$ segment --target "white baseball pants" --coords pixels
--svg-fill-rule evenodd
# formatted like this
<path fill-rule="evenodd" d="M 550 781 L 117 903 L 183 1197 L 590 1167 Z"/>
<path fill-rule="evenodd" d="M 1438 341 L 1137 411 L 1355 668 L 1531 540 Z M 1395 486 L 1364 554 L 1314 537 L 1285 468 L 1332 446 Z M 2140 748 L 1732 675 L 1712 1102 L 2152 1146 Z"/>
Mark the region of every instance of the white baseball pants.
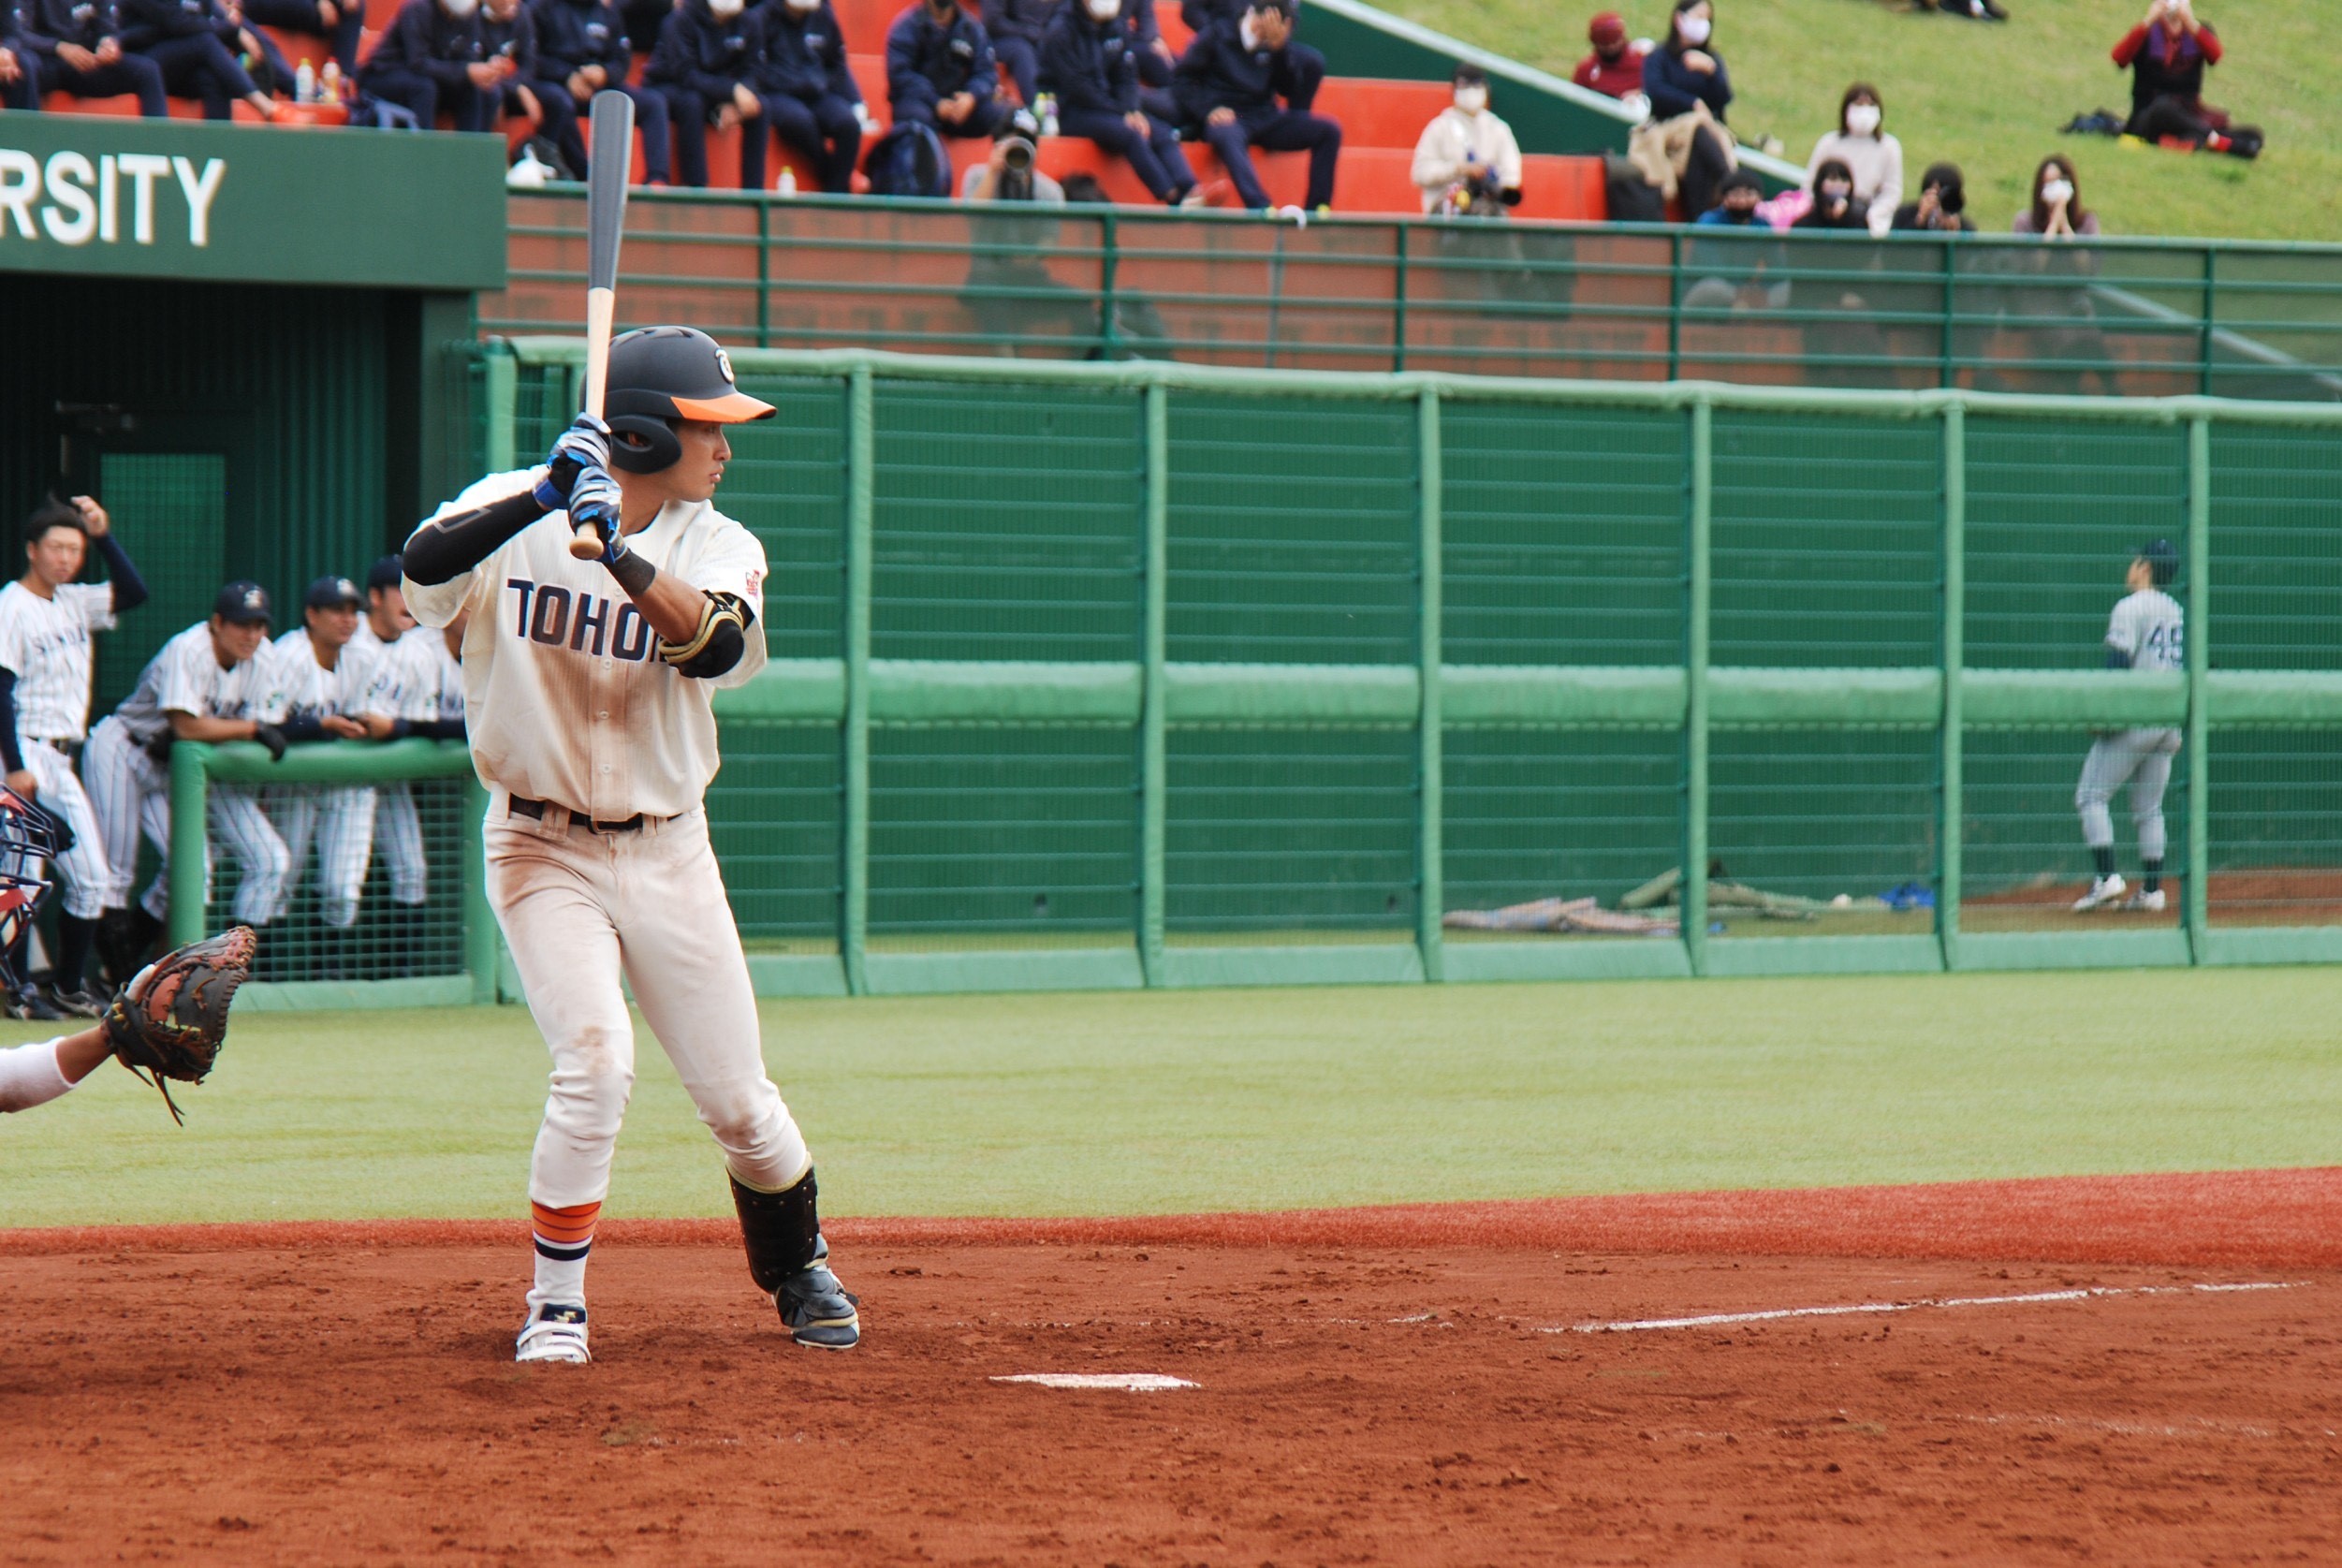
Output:
<path fill-rule="evenodd" d="M 326 926 L 344 930 L 355 923 L 371 853 L 375 812 L 375 790 L 371 786 L 272 786 L 268 792 L 265 806 L 285 844 L 290 868 L 270 918 L 281 918 L 290 904 L 291 895 L 304 867 L 314 839 L 319 855 L 315 882 L 320 918 Z"/>
<path fill-rule="evenodd" d="M 168 870 L 170 838 L 168 771 L 117 722 L 109 718 L 95 730 L 83 754 L 90 795 L 102 834 L 110 875 L 104 907 L 126 907 L 142 831 L 165 861 L 140 901 L 149 914 L 163 919 L 168 912 Z M 206 898 L 208 902 L 212 866 L 222 845 L 238 863 L 241 878 L 231 910 L 235 921 L 262 926 L 272 917 L 290 874 L 290 857 L 250 786 L 214 785 L 209 792 L 206 817 L 211 844 L 206 865 Z"/>
<path fill-rule="evenodd" d="M 2095 741 L 2086 760 L 2074 799 L 2088 847 L 2112 848 L 2115 839 L 2109 802 L 2127 782 L 2130 787 L 2130 804 L 2143 860 L 2160 862 L 2165 857 L 2168 837 L 2161 805 L 2183 734 L 2175 728 L 2140 728 L 2101 736 Z"/>
<path fill-rule="evenodd" d="M 97 919 L 107 906 L 105 900 L 112 882 L 104 837 L 95 813 L 68 758 L 51 745 L 29 740 L 21 744 L 26 768 L 37 780 L 38 803 L 64 820 L 74 839 L 73 846 L 56 858 L 55 865 L 63 888 L 62 901 L 66 913 L 81 919 Z"/>
<path fill-rule="evenodd" d="M 612 1154 L 634 1081 L 635 1028 L 621 986 L 622 974 L 734 1174 L 748 1186 L 773 1193 L 794 1185 L 812 1165 L 805 1141 L 765 1068 L 753 989 L 702 810 L 628 833 L 598 834 L 549 804 L 544 821 L 508 814 L 505 791 L 496 791 L 485 827 L 488 890 L 553 1063 L 545 1117 L 534 1149 L 529 1191 L 532 1201 L 555 1209 L 599 1202 L 607 1195 Z"/>
<path fill-rule="evenodd" d="M 385 786 L 379 791 L 378 826 L 393 901 L 416 906 L 426 902 L 428 890 L 428 862 L 420 822 L 411 785 L 403 782 Z"/>

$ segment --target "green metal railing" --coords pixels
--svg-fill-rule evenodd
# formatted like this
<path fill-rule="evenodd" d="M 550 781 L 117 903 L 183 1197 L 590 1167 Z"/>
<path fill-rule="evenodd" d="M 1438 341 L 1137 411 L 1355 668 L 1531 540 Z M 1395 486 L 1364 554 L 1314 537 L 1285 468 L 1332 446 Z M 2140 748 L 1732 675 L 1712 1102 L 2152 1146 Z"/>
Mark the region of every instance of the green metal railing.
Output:
<path fill-rule="evenodd" d="M 2154 401 L 1522 381 L 1420 373 L 1375 377 L 1248 372 L 1176 364 L 1058 365 L 849 353 L 736 353 L 744 385 L 796 397 L 800 418 L 842 427 L 842 606 L 835 653 L 809 657 L 821 637 L 769 610 L 778 657 L 757 680 L 719 698 L 730 756 L 754 750 L 763 725 L 833 732 L 842 756 L 835 951 L 754 955 L 760 985 L 774 991 L 1639 975 L 2342 960 L 2342 926 L 2216 923 L 2205 901 L 2217 854 L 2213 768 L 2226 732 L 2342 732 L 2342 668 L 2232 667 L 2214 613 L 2224 535 L 2214 531 L 2216 441 L 2284 441 L 2304 456 L 2330 449 L 2342 408 L 2184 397 Z M 905 458 L 882 435 L 903 399 L 963 397 L 971 409 L 1080 393 L 1130 423 L 1137 483 L 1129 592 L 1138 637 L 1129 659 L 900 658 L 874 650 L 873 614 L 899 602 L 879 580 L 880 479 Z M 1076 949 L 882 950 L 872 943 L 873 735 L 951 725 L 1006 731 L 1123 729 L 1134 744 L 1134 854 L 1125 940 Z M 1189 596 L 1197 454 L 1180 444 L 1181 411 L 1211 397 L 1260 410 L 1409 409 L 1413 484 L 1412 652 L 1385 662 L 1242 662 L 1237 644 L 1171 656 L 1202 608 Z M 1446 527 L 1463 477 L 1449 458 L 1461 433 L 1515 415 L 1570 420 L 1604 412 L 1674 423 L 1680 435 L 1680 658 L 1642 664 L 1458 662 L 1452 619 L 1465 591 L 1442 567 L 1458 546 Z M 1415 899 L 1406 943 L 1173 943 L 1167 904 L 1182 892 L 1165 843 L 1179 810 L 1172 741 L 1182 735 L 1242 732 L 1412 733 Z M 1973 664 L 1971 623 L 1998 609 L 1971 603 L 1975 421 L 1993 420 L 2002 446 L 2042 425 L 2177 446 L 2191 647 L 2186 675 Z M 1933 427 L 1918 501 L 1934 519 L 1932 652 L 1803 666 L 1718 660 L 1720 460 L 1746 462 L 1744 423 L 1760 417 L 1828 429 L 1858 418 L 1883 442 L 1896 428 Z M 1682 744 L 1680 940 L 1462 942 L 1442 930 L 1449 748 L 1459 734 L 1671 732 Z M 1939 769 L 1927 834 L 1938 860 L 1928 932 L 1710 941 L 1715 739 L 1819 734 L 1925 737 Z M 2179 922 L 2107 931 L 1965 931 L 1968 739 L 2002 733 L 2134 727 L 2184 728 Z M 573 340 L 525 339 L 491 346 L 518 374 L 490 374 L 490 444 L 534 450 L 560 422 L 581 351 Z M 2323 599 L 2296 630 L 2326 648 L 2342 621 Z M 754 838 L 784 825 L 728 818 L 719 782 L 716 827 Z M 770 465 L 773 453 L 752 426 L 738 433 L 745 463 Z M 1994 593 L 2023 578 L 1996 557 Z M 889 530 L 917 515 L 888 500 Z M 2065 505 L 2138 506 L 2077 495 Z"/>
<path fill-rule="evenodd" d="M 625 323 L 693 321 L 739 347 L 844 348 L 1067 359 L 1163 359 L 1252 368 L 1476 374 L 1905 389 L 1956 388 L 2057 395 L 2203 395 L 2316 403 L 2342 398 L 2342 246 L 2115 238 L 2057 246 L 2012 236 L 1867 235 L 1668 227 L 1464 223 L 1338 217 L 1296 225 L 1232 213 L 659 192 L 632 204 L 619 308 Z M 481 300 L 482 330 L 494 334 L 574 333 L 581 329 L 584 204 L 580 193 L 549 190 L 510 198 L 510 285 Z"/>

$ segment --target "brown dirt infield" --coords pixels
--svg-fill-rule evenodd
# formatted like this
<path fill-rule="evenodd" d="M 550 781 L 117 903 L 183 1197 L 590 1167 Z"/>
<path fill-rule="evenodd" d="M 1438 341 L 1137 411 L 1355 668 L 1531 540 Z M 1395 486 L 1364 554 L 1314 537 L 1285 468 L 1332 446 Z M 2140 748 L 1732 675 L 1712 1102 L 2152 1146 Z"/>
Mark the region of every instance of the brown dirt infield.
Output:
<path fill-rule="evenodd" d="M 596 1253 L 593 1368 L 518 1369 L 507 1358 L 526 1256 L 508 1225 L 275 1226 L 0 1234 L 0 1494 L 7 1499 L 0 1561 L 855 1563 L 2174 1563 L 2342 1561 L 2342 1169 L 1119 1221 L 838 1222 L 839 1264 L 866 1304 L 867 1342 L 846 1356 L 795 1349 L 752 1290 L 725 1227 L 699 1221 L 611 1224 Z M 1030 1372 L 1160 1372 L 1197 1385 L 1167 1393 L 1061 1391 L 991 1381 Z M 1600 1333 L 1584 1324 L 1866 1304 L 1910 1309 Z"/>

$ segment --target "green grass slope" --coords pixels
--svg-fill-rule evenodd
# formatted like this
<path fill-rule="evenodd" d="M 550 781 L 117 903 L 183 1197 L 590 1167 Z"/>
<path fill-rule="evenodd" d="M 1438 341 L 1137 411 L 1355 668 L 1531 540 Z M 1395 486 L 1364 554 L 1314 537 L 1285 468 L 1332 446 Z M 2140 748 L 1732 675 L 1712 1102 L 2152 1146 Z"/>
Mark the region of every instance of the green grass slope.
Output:
<path fill-rule="evenodd" d="M 1834 120 L 1843 88 L 1859 80 L 1881 88 L 1887 128 L 1901 139 L 1912 185 L 1925 164 L 1946 158 L 1963 167 L 1978 227 L 2005 232 L 2041 157 L 2063 150 L 2077 163 L 2084 203 L 2099 212 L 2107 233 L 2342 242 L 2342 95 L 2335 85 L 2337 0 L 2204 0 L 2199 13 L 2219 32 L 2229 56 L 2208 73 L 2206 98 L 2267 131 L 2270 150 L 2256 163 L 2123 147 L 2111 139 L 2057 134 L 2072 114 L 2100 107 L 2128 114 L 2129 75 L 2115 70 L 2108 53 L 2124 31 L 2145 15 L 2145 0 L 2006 0 L 2013 20 L 1996 26 L 1907 11 L 1897 0 L 1718 0 L 1716 46 L 1727 60 L 1737 95 L 1729 118 L 1743 137 L 1777 134 L 1800 166 Z M 1385 9 L 1565 78 L 1587 51 L 1585 22 L 1597 9 L 1618 8 L 1635 37 L 1664 37 L 1667 0 L 1582 0 L 1566 7 L 1544 0 L 1379 0 Z"/>
<path fill-rule="evenodd" d="M 2342 1118 L 2342 969 L 938 998 L 772 1004 L 764 1010 L 767 1058 L 817 1150 L 827 1205 L 839 1214 L 1105 1214 L 2335 1164 Z M 525 1012 L 500 1010 L 242 1018 L 213 1081 L 188 1096 L 189 1125 L 174 1130 L 154 1093 L 111 1065 L 60 1103 L 0 1120 L 0 1225 L 519 1214 L 544 1091 L 545 1054 Z M 717 1154 L 648 1033 L 610 1198 L 613 1215 L 695 1216 L 729 1211 Z"/>

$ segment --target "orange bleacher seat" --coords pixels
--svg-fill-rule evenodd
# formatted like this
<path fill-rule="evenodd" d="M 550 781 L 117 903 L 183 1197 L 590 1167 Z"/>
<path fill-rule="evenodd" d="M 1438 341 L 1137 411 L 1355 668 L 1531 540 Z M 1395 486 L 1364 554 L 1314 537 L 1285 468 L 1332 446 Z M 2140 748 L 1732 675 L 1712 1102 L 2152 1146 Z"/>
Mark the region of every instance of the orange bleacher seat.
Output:
<path fill-rule="evenodd" d="M 1449 84 L 1360 78 L 1329 77 L 1322 83 L 1312 111 L 1337 120 L 1343 126 L 1345 154 L 1352 148 L 1413 149 L 1427 125 L 1453 102 Z"/>

